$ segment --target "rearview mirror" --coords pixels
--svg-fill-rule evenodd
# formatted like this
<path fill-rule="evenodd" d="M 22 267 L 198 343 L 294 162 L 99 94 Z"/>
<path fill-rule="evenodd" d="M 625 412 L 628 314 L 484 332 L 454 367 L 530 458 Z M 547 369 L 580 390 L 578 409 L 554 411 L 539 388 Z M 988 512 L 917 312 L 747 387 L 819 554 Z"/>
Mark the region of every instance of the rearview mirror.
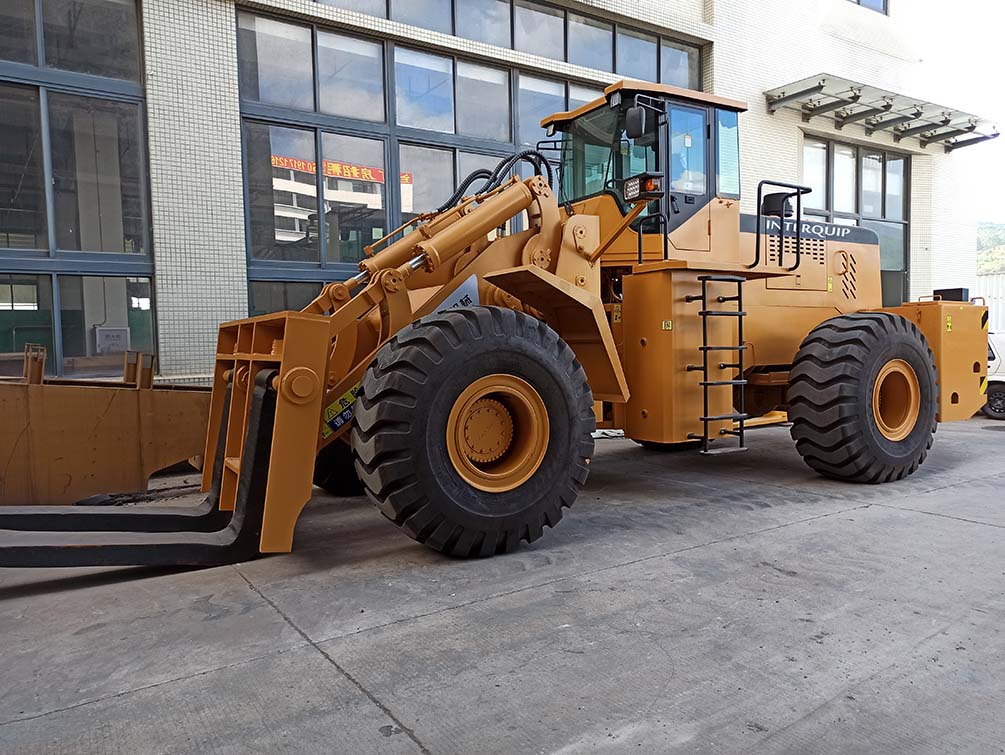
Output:
<path fill-rule="evenodd" d="M 632 106 L 626 111 L 625 130 L 627 137 L 633 140 L 641 138 L 647 133 L 647 116 L 646 109 L 641 106 Z"/>

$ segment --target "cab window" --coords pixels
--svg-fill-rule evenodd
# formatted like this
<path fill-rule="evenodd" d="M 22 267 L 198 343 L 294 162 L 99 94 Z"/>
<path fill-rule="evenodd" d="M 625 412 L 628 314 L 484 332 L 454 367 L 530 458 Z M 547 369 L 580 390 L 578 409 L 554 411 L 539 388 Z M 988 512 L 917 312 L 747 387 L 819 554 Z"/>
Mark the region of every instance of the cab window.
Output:
<path fill-rule="evenodd" d="M 724 197 L 739 198 L 740 190 L 738 115 L 735 111 L 716 110 L 717 158 L 716 174 L 717 178 L 717 195 Z"/>
<path fill-rule="evenodd" d="M 671 105 L 669 109 L 671 134 L 670 155 L 670 191 L 702 195 L 706 194 L 706 117 L 704 111 L 678 106 Z"/>
<path fill-rule="evenodd" d="M 563 139 L 562 158 L 562 183 L 560 195 L 562 201 L 576 201 L 611 189 L 620 198 L 620 183 L 626 178 L 639 173 L 658 170 L 656 147 L 658 139 L 654 119 L 653 132 L 633 142 L 624 136 L 624 111 L 619 109 L 601 108 L 572 121 Z"/>

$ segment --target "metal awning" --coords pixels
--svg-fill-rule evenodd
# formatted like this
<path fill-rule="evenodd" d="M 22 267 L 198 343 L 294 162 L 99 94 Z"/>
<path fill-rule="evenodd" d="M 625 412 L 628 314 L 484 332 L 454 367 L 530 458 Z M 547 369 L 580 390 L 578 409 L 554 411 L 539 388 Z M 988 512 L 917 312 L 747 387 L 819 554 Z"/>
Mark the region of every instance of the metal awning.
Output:
<path fill-rule="evenodd" d="M 922 148 L 934 145 L 942 146 L 946 152 L 997 138 L 1000 133 L 992 122 L 972 114 L 827 74 L 819 74 L 765 92 L 769 113 L 785 108 L 799 111 L 805 123 L 821 116 L 831 120 L 838 130 L 850 124 L 857 124 L 863 127 L 868 138 L 879 132 L 891 133 L 896 143 L 906 138 L 917 138 Z"/>

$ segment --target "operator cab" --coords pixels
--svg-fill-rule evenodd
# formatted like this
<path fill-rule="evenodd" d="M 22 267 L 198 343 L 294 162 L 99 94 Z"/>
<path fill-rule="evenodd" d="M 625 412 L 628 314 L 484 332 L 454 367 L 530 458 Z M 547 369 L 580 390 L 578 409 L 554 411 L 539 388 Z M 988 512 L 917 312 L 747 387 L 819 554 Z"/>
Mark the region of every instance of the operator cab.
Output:
<path fill-rule="evenodd" d="M 621 81 L 606 88 L 604 96 L 575 110 L 550 116 L 541 123 L 552 133 L 561 132 L 560 202 L 572 204 L 605 193 L 613 194 L 624 214 L 631 210 L 624 194 L 626 180 L 644 174 L 666 177 L 669 187 L 660 187 L 659 198 L 654 199 L 634 225 L 643 224 L 646 231 L 657 231 L 660 217 L 666 218 L 668 234 L 698 213 L 707 212 L 712 197 L 740 198 L 738 113 L 747 109 L 745 103 L 676 87 L 635 81 Z"/>

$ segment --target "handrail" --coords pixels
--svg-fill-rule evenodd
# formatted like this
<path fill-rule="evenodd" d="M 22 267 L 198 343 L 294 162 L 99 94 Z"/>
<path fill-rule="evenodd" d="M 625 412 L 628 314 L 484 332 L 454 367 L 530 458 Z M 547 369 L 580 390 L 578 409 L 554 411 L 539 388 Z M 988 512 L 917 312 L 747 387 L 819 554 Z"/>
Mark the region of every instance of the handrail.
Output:
<path fill-rule="evenodd" d="M 792 267 L 787 268 L 787 272 L 793 272 L 799 267 L 801 260 L 801 196 L 813 192 L 810 187 L 771 180 L 763 180 L 758 184 L 757 197 L 757 224 L 755 236 L 755 259 L 753 263 L 748 265 L 748 269 L 756 268 L 760 263 L 761 253 L 761 229 L 763 190 L 765 186 L 769 186 L 794 190 L 785 195 L 784 206 L 792 196 L 796 198 L 796 213 L 795 217 L 796 239 L 796 262 Z M 784 243 L 785 219 L 784 214 L 779 217 L 779 266 L 781 266 L 784 255 Z"/>

